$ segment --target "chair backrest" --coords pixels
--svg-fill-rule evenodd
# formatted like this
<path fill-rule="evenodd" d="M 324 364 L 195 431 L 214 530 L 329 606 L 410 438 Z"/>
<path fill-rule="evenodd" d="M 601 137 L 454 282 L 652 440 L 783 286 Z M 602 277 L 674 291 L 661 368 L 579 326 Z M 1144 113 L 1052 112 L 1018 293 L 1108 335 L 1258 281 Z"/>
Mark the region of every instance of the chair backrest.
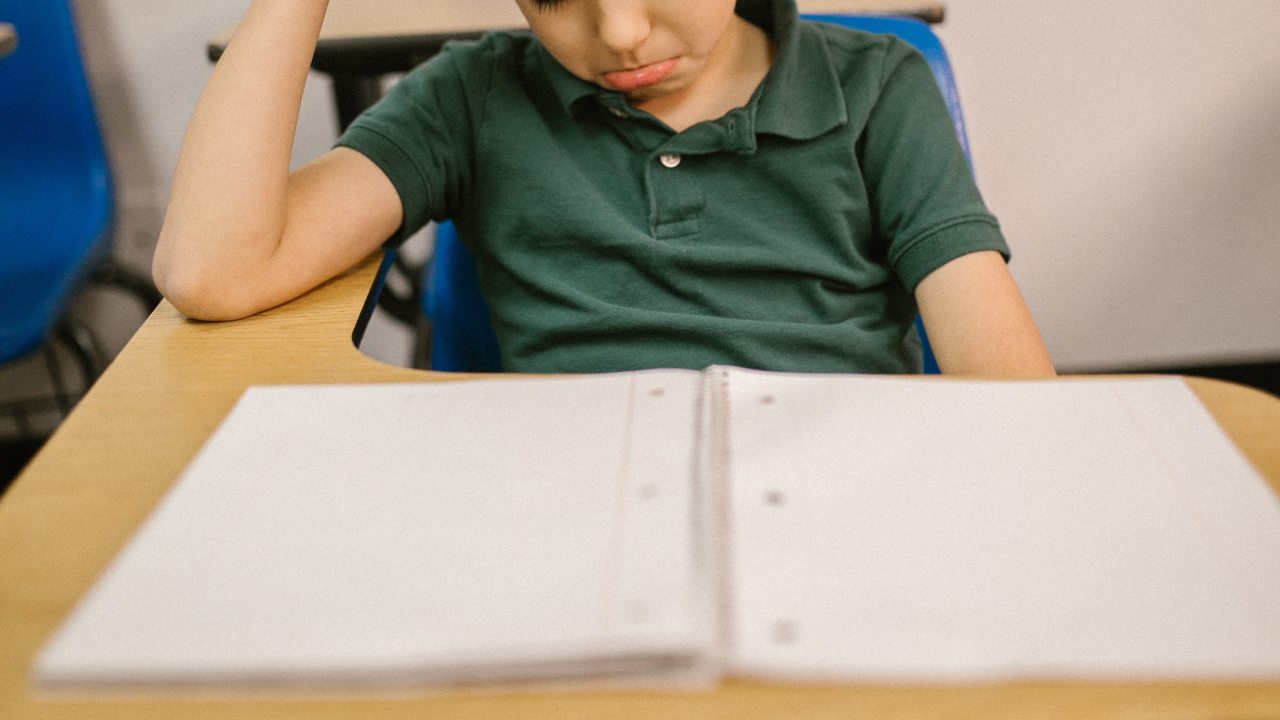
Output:
<path fill-rule="evenodd" d="M 498 343 L 492 332 L 489 311 L 478 288 L 476 260 L 463 246 L 452 223 L 446 222 L 437 227 L 433 256 L 427 267 L 423 307 L 431 323 L 431 342 L 430 365 L 435 370 L 466 372 L 495 372 L 501 369 Z M 904 40 L 919 50 L 931 67 L 952 115 L 960 142 L 967 156 L 969 152 L 968 140 L 954 77 L 947 54 L 940 40 L 926 23 L 912 18 L 858 15 L 805 15 L 806 19 L 835 24 L 877 34 L 891 34 Z M 921 323 L 917 317 L 916 328 L 923 346 L 925 373 L 936 374 L 939 370 Z"/>
<path fill-rule="evenodd" d="M 107 252 L 113 204 L 110 173 L 80 53 L 74 18 L 69 0 L 0 0 L 0 20 L 15 25 L 20 41 L 15 51 L 0 60 L 0 363 L 30 351 L 47 338 L 51 328 L 77 290 L 91 266 Z"/>
<path fill-rule="evenodd" d="M 499 346 L 493 332 L 488 307 L 479 290 L 476 259 L 463 245 L 452 222 L 443 222 L 437 228 L 432 254 L 426 269 L 427 276 L 423 296 L 423 309 L 430 322 L 430 367 L 436 370 L 462 372 L 497 372 L 501 370 Z"/>

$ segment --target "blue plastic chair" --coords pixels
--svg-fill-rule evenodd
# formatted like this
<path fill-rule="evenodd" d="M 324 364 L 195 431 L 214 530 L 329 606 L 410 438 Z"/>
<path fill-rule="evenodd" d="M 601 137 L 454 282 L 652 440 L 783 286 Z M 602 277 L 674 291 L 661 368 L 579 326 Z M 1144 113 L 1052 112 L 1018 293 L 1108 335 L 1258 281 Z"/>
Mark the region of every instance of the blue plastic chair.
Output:
<path fill-rule="evenodd" d="M 22 358 L 59 340 L 72 350 L 89 386 L 105 364 L 89 329 L 72 323 L 66 313 L 71 300 L 91 276 L 128 289 L 150 306 L 160 299 L 151 283 L 110 263 L 110 233 L 113 208 L 111 177 L 78 45 L 76 27 L 70 4 L 64 0 L 0 0 L 0 19 L 14 25 L 21 40 L 12 54 L 0 59 L 0 365 Z M 60 408 L 67 411 L 70 404 L 55 356 L 47 362 Z"/>
<path fill-rule="evenodd" d="M 428 320 L 425 330 L 428 349 L 418 351 L 419 357 L 429 357 L 429 367 L 436 370 L 463 372 L 499 372 L 501 367 L 498 343 L 492 332 L 489 311 L 479 291 L 475 258 L 463 247 L 452 223 L 446 222 L 438 225 L 433 255 L 426 268 L 425 290 L 422 297 L 423 312 Z M 836 24 L 868 32 L 894 35 L 908 42 L 920 51 L 932 69 L 949 107 L 961 143 L 967 157 L 969 153 L 967 136 L 954 77 L 947 54 L 939 39 L 925 22 L 912 18 L 852 15 L 805 15 L 806 19 Z M 924 351 L 924 373 L 937 374 L 939 369 L 921 322 L 917 317 L 916 326 Z"/>

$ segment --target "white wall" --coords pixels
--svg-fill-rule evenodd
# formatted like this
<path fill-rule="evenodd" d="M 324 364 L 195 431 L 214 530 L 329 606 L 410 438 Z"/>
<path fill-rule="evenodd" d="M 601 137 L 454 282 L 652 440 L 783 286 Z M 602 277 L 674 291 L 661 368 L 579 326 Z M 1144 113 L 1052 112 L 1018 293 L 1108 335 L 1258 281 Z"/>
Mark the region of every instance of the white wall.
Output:
<path fill-rule="evenodd" d="M 949 19 L 941 33 L 956 65 L 973 142 L 978 179 L 1015 247 L 1014 270 L 1061 367 L 1083 369 L 1150 364 L 1280 358 L 1280 40 L 1280 2 L 1269 0 L 949 0 Z"/>
<path fill-rule="evenodd" d="M 1256 0 L 949 0 L 949 19 L 940 31 L 957 68 L 981 185 L 1015 247 L 1014 269 L 1060 366 L 1076 370 L 1195 361 L 1225 361 L 1280 357 L 1280 45 L 1280 1 Z M 171 0 L 79 0 L 86 47 L 119 179 L 126 244 L 144 254 L 155 236 L 182 130 L 210 68 L 203 51 L 206 38 L 233 24 L 248 0 L 176 3 Z M 335 133 L 325 82 L 313 82 L 301 122 L 298 158 L 310 157 L 328 147 Z"/>

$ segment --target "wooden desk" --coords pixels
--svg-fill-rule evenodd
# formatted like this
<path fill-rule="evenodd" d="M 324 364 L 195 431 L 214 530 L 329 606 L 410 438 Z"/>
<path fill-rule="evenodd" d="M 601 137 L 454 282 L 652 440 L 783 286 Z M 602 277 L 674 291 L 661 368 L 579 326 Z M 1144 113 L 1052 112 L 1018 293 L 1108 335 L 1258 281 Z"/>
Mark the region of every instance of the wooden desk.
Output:
<path fill-rule="evenodd" d="M 381 76 L 407 71 L 437 53 L 446 41 L 456 39 L 474 39 L 491 30 L 527 28 L 527 23 L 512 0 L 361 0 L 331 0 L 312 65 L 314 69 L 332 76 L 340 128 L 345 128 L 361 112 L 375 102 L 382 94 Z M 856 13 L 906 15 L 937 23 L 943 20 L 945 12 L 943 3 L 920 0 L 799 0 L 799 9 L 805 13 Z M 207 51 L 210 59 L 216 61 L 224 50 L 231 33 L 227 31 L 209 41 Z"/>
<path fill-rule="evenodd" d="M 0 23 L 0 58 L 4 57 L 12 52 L 16 49 L 18 41 L 17 33 L 15 28 L 12 24 L 4 23 Z"/>
<path fill-rule="evenodd" d="M 160 306 L 0 502 L 0 718 L 328 718 L 586 718 L 609 717 L 662 718 L 987 718 L 1247 718 L 1280 717 L 1280 684 L 1109 684 L 1051 683 L 974 687 L 803 687 L 730 681 L 715 693 L 694 695 L 629 693 L 523 694 L 367 699 L 263 700 L 156 699 L 97 702 L 41 701 L 28 684 L 27 673 L 35 653 L 164 494 L 247 386 L 257 384 L 428 381 L 455 377 L 383 365 L 359 353 L 351 343 L 352 329 L 365 308 L 378 265 L 372 261 L 286 306 L 240 322 L 215 324 L 186 321 L 166 302 Z M 1280 400 L 1259 391 L 1217 381 L 1190 378 L 1189 383 L 1225 429 L 1280 493 Z"/>

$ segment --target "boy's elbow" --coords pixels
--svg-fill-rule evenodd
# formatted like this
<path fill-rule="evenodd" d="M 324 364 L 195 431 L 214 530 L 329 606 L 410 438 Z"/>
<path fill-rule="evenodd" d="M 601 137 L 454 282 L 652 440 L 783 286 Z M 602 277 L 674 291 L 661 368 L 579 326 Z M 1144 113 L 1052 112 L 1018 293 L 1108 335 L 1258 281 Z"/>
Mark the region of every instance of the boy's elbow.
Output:
<path fill-rule="evenodd" d="M 191 319 L 205 321 L 224 321 L 241 319 L 255 313 L 256 309 L 237 296 L 236 287 L 241 284 L 222 277 L 217 273 L 188 264 L 165 262 L 158 255 L 152 267 L 153 280 L 157 288 L 178 311 Z"/>

